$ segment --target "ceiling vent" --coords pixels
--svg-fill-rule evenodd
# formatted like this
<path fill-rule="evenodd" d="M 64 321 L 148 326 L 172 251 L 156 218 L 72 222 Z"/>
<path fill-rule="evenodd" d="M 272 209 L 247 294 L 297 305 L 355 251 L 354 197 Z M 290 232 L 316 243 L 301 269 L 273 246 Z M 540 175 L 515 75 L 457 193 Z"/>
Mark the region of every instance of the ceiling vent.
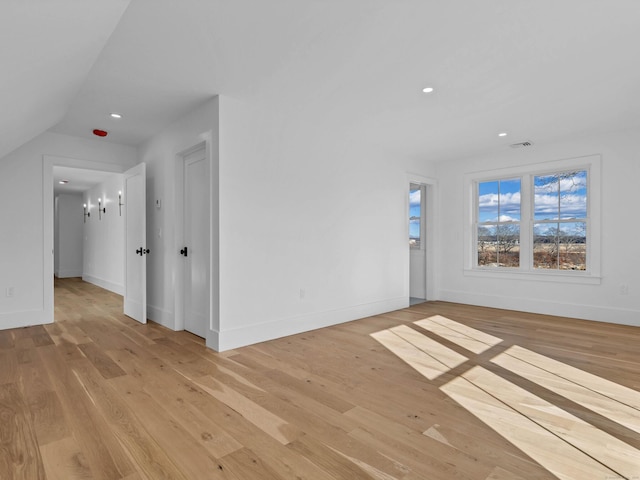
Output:
<path fill-rule="evenodd" d="M 522 142 L 513 144 L 510 145 L 511 148 L 519 148 L 528 147 L 532 146 L 532 143 L 528 141 L 526 141 Z"/>

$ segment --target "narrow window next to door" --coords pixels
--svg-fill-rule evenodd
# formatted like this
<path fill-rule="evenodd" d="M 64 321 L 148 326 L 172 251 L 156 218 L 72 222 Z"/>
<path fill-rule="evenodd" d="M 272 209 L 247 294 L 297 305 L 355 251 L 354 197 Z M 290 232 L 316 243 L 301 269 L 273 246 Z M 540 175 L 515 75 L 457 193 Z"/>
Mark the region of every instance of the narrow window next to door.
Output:
<path fill-rule="evenodd" d="M 409 244 L 411 248 L 420 249 L 422 240 L 422 227 L 421 223 L 422 201 L 422 190 L 420 185 L 411 184 L 409 194 Z"/>

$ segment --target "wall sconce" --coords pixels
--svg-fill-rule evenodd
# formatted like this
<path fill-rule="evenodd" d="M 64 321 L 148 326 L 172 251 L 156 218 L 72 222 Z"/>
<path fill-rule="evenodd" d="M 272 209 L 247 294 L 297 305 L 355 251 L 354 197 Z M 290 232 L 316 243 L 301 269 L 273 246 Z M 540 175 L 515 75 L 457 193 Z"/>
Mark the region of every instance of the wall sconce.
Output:
<path fill-rule="evenodd" d="M 91 212 L 87 211 L 87 203 L 83 204 L 84 214 L 84 223 L 86 223 L 87 217 L 90 217 L 90 213 Z"/>
<path fill-rule="evenodd" d="M 102 206 L 101 198 L 98 198 L 98 204 L 99 218 L 101 221 L 101 217 L 103 213 L 106 214 L 106 208 Z"/>
<path fill-rule="evenodd" d="M 125 204 L 123 203 L 122 202 L 122 191 L 118 191 L 119 212 L 120 216 L 122 216 L 122 206 Z"/>

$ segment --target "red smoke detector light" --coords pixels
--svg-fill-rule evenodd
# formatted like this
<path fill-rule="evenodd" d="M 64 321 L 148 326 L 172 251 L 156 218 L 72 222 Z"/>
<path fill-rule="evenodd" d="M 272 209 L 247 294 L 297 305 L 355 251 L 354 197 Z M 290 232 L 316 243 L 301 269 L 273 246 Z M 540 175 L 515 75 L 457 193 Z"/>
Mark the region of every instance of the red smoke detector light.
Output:
<path fill-rule="evenodd" d="M 108 134 L 108 132 L 103 130 L 98 129 L 94 129 L 93 132 L 94 135 L 101 137 L 106 137 Z"/>

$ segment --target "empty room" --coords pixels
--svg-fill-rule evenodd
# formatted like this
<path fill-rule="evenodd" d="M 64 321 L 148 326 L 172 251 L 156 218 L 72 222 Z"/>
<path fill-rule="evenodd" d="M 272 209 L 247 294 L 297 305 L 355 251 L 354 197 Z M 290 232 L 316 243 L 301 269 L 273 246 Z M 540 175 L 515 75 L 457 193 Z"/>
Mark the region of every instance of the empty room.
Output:
<path fill-rule="evenodd" d="M 4 113 L 0 120 L 0 480 L 275 479 L 467 480 L 640 479 L 640 264 L 637 186 L 640 170 L 640 3 L 634 0 L 489 1 L 377 0 L 88 0 L 10 1 L 0 4 L 0 98 Z"/>

